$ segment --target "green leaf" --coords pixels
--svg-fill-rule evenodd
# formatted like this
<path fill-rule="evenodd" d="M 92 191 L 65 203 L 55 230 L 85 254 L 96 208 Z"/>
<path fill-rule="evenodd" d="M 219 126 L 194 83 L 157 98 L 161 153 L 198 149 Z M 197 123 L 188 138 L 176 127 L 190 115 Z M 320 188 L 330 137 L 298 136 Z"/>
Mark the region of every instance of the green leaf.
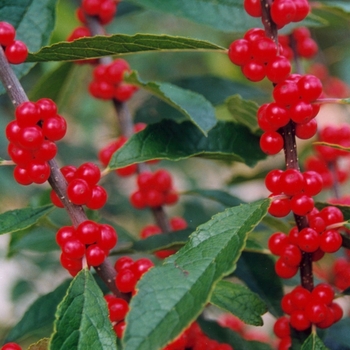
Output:
<path fill-rule="evenodd" d="M 73 280 L 69 287 L 66 295 L 58 307 L 56 314 L 56 320 L 54 324 L 54 331 L 50 340 L 50 350 L 67 349 L 75 349 L 79 350 L 92 349 L 97 350 L 101 349 L 110 350 L 117 349 L 116 344 L 116 336 L 112 328 L 108 315 L 107 305 L 99 288 L 89 270 L 83 269 Z"/>
<path fill-rule="evenodd" d="M 335 144 L 326 142 L 316 141 L 318 142 L 313 142 L 313 145 L 318 146 L 324 146 L 340 150 L 350 152 L 350 147 L 345 147 L 338 144 Z"/>
<path fill-rule="evenodd" d="M 227 281 L 220 281 L 216 285 L 210 300 L 211 303 L 231 313 L 239 318 L 244 322 L 251 325 L 262 326 L 263 322 L 261 315 L 267 312 L 267 306 L 259 297 L 259 296 L 252 292 L 247 288 L 241 285 L 232 283 Z"/>
<path fill-rule="evenodd" d="M 27 228 L 33 225 L 38 222 L 38 220 L 47 215 L 55 208 L 51 203 L 50 205 L 48 205 L 36 208 L 30 208 L 32 207 L 27 208 L 11 210 L 4 213 L 0 214 L 0 234 L 8 233 L 13 232 Z"/>
<path fill-rule="evenodd" d="M 28 349 L 29 350 L 47 350 L 49 345 L 49 340 L 48 338 L 44 338 L 34 344 L 30 345 Z"/>
<path fill-rule="evenodd" d="M 319 0 L 318 3 L 326 5 L 326 6 L 338 8 L 342 9 L 343 11 L 350 12 L 350 5 L 348 1 L 346 0 Z"/>
<path fill-rule="evenodd" d="M 227 192 L 221 190 L 209 189 L 192 189 L 194 190 L 187 191 L 181 194 L 184 195 L 196 195 L 212 200 L 216 201 L 227 207 L 231 207 L 243 204 L 243 201 L 237 197 L 231 195 Z"/>
<path fill-rule="evenodd" d="M 187 230 L 176 231 L 168 233 L 165 233 L 158 235 L 151 236 L 145 239 L 137 241 L 132 247 L 133 250 L 144 252 L 152 252 L 157 251 L 163 249 L 167 249 L 182 246 L 187 242 L 189 236 L 192 231 L 191 229 L 185 229 Z"/>
<path fill-rule="evenodd" d="M 238 95 L 234 95 L 226 100 L 227 107 L 233 118 L 233 120 L 240 124 L 247 126 L 252 132 L 252 133 L 260 135 L 261 134 L 261 130 L 258 125 L 257 120 L 257 114 L 258 106 L 255 102 L 247 100 L 242 99 L 242 97 Z"/>
<path fill-rule="evenodd" d="M 5 342 L 18 341 L 30 337 L 39 332 L 43 329 L 48 330 L 48 334 L 50 334 L 55 317 L 54 317 L 56 309 L 58 305 L 65 295 L 71 280 L 67 280 L 53 291 L 45 295 L 39 297 L 26 311 L 22 318 L 6 337 Z"/>
<path fill-rule="evenodd" d="M 124 335 L 124 350 L 160 349 L 173 339 L 200 314 L 209 300 L 215 284 L 224 276 L 232 272 L 245 244 L 248 233 L 257 225 L 266 214 L 270 201 L 266 200 L 261 201 L 228 209 L 224 212 L 217 214 L 208 222 L 199 226 L 191 236 L 189 242 L 175 254 L 165 260 L 164 265 L 154 267 L 141 279 L 136 287 L 137 293 L 131 300 L 129 312 L 126 319 L 127 326 Z"/>
<path fill-rule="evenodd" d="M 216 123 L 215 111 L 212 105 L 202 96 L 192 91 L 179 88 L 178 86 L 167 83 L 151 82 L 142 82 L 136 72 L 132 72 L 131 74 L 124 77 L 124 80 L 129 83 L 139 86 L 156 96 L 181 112 L 182 114 L 202 131 L 205 136 L 207 133 Z"/>
<path fill-rule="evenodd" d="M 0 21 L 6 21 L 12 24 L 16 29 L 16 39 L 24 41 L 30 51 L 34 51 L 45 45 L 49 42 L 50 37 L 55 25 L 56 0 L 16 0 L 15 2 L 11 0 L 2 0 L 0 3 Z M 12 66 L 16 74 L 19 78 L 25 75 L 35 64 L 26 64 L 14 65 Z M 5 92 L 5 90 L 1 84 L 0 87 L 0 94 Z"/>
<path fill-rule="evenodd" d="M 261 21 L 259 19 L 250 17 L 243 9 L 243 2 L 239 0 L 169 0 L 165 1 L 161 0 L 128 0 L 146 8 L 163 12 L 188 19 L 197 23 L 203 24 L 227 32 L 242 32 L 254 27 L 261 26 Z M 313 23 L 321 24 L 317 21 L 310 20 L 297 24 L 301 26 Z"/>
<path fill-rule="evenodd" d="M 251 291 L 259 295 L 261 299 L 265 302 L 268 307 L 269 312 L 278 317 L 282 316 L 283 312 L 281 308 L 280 302 L 284 294 L 281 280 L 275 272 L 274 266 L 274 262 L 271 257 L 265 254 L 246 252 L 243 253 L 237 264 L 237 268 L 234 274 L 246 284 Z"/>
<path fill-rule="evenodd" d="M 259 138 L 251 133 L 246 127 L 232 123 L 219 121 L 215 127 L 208 134 L 206 138 L 191 122 L 185 122 L 180 125 L 172 121 L 162 121 L 161 123 L 150 125 L 144 130 L 132 136 L 125 145 L 114 154 L 109 164 L 109 169 L 115 169 L 128 165 L 154 159 L 166 159 L 174 161 L 180 160 L 195 156 L 207 158 L 243 162 L 249 166 L 253 166 L 260 160 L 267 157 L 261 150 L 259 146 Z"/>
<path fill-rule="evenodd" d="M 206 41 L 177 36 L 162 35 L 140 34 L 133 35 L 115 34 L 116 35 L 104 36 L 85 37 L 71 42 L 62 42 L 41 48 L 39 52 L 28 54 L 27 62 L 60 61 L 71 61 L 92 58 L 97 58 L 106 56 L 131 54 L 136 53 L 156 51 L 160 52 L 171 51 L 211 51 L 226 52 L 225 48 Z"/>
<path fill-rule="evenodd" d="M 55 101 L 58 101 L 66 82 L 70 79 L 70 74 L 74 68 L 74 64 L 70 63 L 63 63 L 53 70 L 42 76 L 39 80 L 31 90 L 29 94 L 29 100 L 34 101 L 44 97 L 49 98 Z"/>
<path fill-rule="evenodd" d="M 326 350 L 328 349 L 324 344 L 320 338 L 314 333 L 312 333 L 307 339 L 304 343 L 301 348 L 301 350 Z"/>
<path fill-rule="evenodd" d="M 255 341 L 248 341 L 244 339 L 236 332 L 234 332 L 230 329 L 226 327 L 222 327 L 215 321 L 204 320 L 203 317 L 200 316 L 198 320 L 200 327 L 204 333 L 208 335 L 210 339 L 213 339 L 221 343 L 226 343 L 230 345 L 235 349 L 240 350 L 271 350 L 271 348 L 268 344 Z"/>

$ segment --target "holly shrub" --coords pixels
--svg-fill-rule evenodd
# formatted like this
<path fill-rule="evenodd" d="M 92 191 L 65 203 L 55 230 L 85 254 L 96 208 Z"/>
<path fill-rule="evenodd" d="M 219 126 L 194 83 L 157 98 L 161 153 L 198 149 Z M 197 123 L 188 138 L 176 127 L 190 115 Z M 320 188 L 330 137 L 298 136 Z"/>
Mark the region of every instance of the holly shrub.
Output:
<path fill-rule="evenodd" d="M 12 303 L 12 317 L 0 321 L 1 350 L 74 350 L 192 350 L 350 349 L 349 289 L 350 285 L 349 188 L 350 115 L 349 58 L 350 7 L 346 1 L 317 0 L 185 0 L 60 0 L 0 0 L 0 123 L 2 131 L 0 138 L 0 228 L 3 264 L 13 263 L 15 274 L 3 266 L 2 303 Z"/>

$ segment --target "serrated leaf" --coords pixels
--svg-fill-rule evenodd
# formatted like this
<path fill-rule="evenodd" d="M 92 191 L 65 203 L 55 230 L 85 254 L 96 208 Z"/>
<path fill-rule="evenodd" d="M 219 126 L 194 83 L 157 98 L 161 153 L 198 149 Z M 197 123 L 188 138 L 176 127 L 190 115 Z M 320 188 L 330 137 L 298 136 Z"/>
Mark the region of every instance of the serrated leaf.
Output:
<path fill-rule="evenodd" d="M 226 100 L 226 104 L 229 111 L 234 121 L 243 125 L 247 126 L 252 132 L 252 133 L 260 135 L 261 134 L 261 130 L 258 125 L 257 120 L 257 114 L 258 106 L 255 102 L 247 100 L 242 99 L 241 95 L 234 95 Z"/>
<path fill-rule="evenodd" d="M 27 338 L 38 332 L 42 329 L 48 329 L 48 333 L 49 335 L 55 318 L 54 316 L 57 307 L 65 295 L 71 280 L 68 280 L 64 282 L 53 291 L 45 295 L 41 296 L 29 307 L 15 327 L 11 329 L 5 340 L 6 342 L 17 341 Z"/>
<path fill-rule="evenodd" d="M 199 226 L 191 236 L 189 242 L 175 254 L 165 260 L 163 265 L 152 268 L 139 282 L 136 288 L 138 293 L 131 300 L 129 312 L 126 319 L 127 326 L 123 338 L 124 350 L 156 350 L 161 348 L 174 338 L 199 315 L 209 300 L 214 286 L 221 278 L 234 270 L 237 261 L 244 247 L 248 233 L 257 225 L 266 214 L 270 201 L 266 200 L 261 201 L 228 209 L 224 212 L 217 214 L 208 222 Z"/>
<path fill-rule="evenodd" d="M 232 283 L 227 281 L 220 281 L 216 285 L 211 297 L 210 302 L 220 308 L 231 313 L 239 318 L 247 324 L 258 326 L 264 325 L 261 315 L 267 312 L 267 305 L 260 299 L 258 295 L 252 292 L 247 288 L 241 285 Z"/>
<path fill-rule="evenodd" d="M 242 0 L 211 0 L 207 1 L 197 0 L 169 0 L 165 1 L 161 0 L 128 0 L 146 8 L 163 12 L 188 19 L 197 23 L 203 24 L 227 32 L 242 32 L 254 27 L 261 25 L 261 21 L 251 17 L 244 11 Z M 318 21 L 309 20 L 310 19 L 299 25 L 307 25 Z"/>
<path fill-rule="evenodd" d="M 30 345 L 28 349 L 29 350 L 47 350 L 48 348 L 49 343 L 49 339 L 48 338 L 44 338 L 34 344 Z"/>
<path fill-rule="evenodd" d="M 99 288 L 89 270 L 83 269 L 73 280 L 68 289 L 65 297 L 57 308 L 56 316 L 56 320 L 54 324 L 54 331 L 50 340 L 50 350 L 67 349 L 72 349 L 83 350 L 88 349 L 101 350 L 99 349 L 110 350 L 117 349 L 116 342 L 116 337 L 109 319 L 107 305 Z"/>
<path fill-rule="evenodd" d="M 200 40 L 177 36 L 162 35 L 140 34 L 133 35 L 115 34 L 116 35 L 104 36 L 85 37 L 71 42 L 62 42 L 41 48 L 39 52 L 28 54 L 27 62 L 62 61 L 71 61 L 92 58 L 97 58 L 106 56 L 131 54 L 136 53 L 158 51 L 158 52 L 175 51 L 211 51 L 226 52 L 227 49 L 207 41 Z"/>
<path fill-rule="evenodd" d="M 237 197 L 233 196 L 227 192 L 221 190 L 209 189 L 192 189 L 194 190 L 187 191 L 181 194 L 186 195 L 196 195 L 212 200 L 216 201 L 221 204 L 228 207 L 231 207 L 243 204 L 243 201 Z"/>
<path fill-rule="evenodd" d="M 239 350 L 271 350 L 271 348 L 268 344 L 256 341 L 249 341 L 244 339 L 237 333 L 226 327 L 222 327 L 215 321 L 204 320 L 203 317 L 200 316 L 198 320 L 200 327 L 205 334 L 211 339 L 213 339 L 221 343 L 226 343 L 232 346 L 232 348 Z"/>
<path fill-rule="evenodd" d="M 194 231 L 190 229 L 184 229 L 186 230 L 177 231 L 151 236 L 145 239 L 135 242 L 132 249 L 138 252 L 152 252 L 163 249 L 167 249 L 175 247 L 183 246 L 187 241 L 190 234 Z"/>
<path fill-rule="evenodd" d="M 314 333 L 312 333 L 307 339 L 304 343 L 301 348 L 301 350 L 328 350 L 328 349 L 324 344 L 320 338 Z"/>
<path fill-rule="evenodd" d="M 124 81 L 141 87 L 167 103 L 180 112 L 186 117 L 185 120 L 189 120 L 201 130 L 205 136 L 209 130 L 213 128 L 217 121 L 215 115 L 215 111 L 212 105 L 202 96 L 192 91 L 183 89 L 173 84 L 156 82 L 143 82 L 135 71 L 124 77 Z"/>
<path fill-rule="evenodd" d="M 8 233 L 13 232 L 27 228 L 33 225 L 38 222 L 38 220 L 47 215 L 55 208 L 52 204 L 36 208 L 30 208 L 32 207 L 27 208 L 11 210 L 4 213 L 0 214 L 0 234 Z"/>
<path fill-rule="evenodd" d="M 44 97 L 49 98 L 57 102 L 61 94 L 62 90 L 65 86 L 65 84 L 69 77 L 74 67 L 73 63 L 63 63 L 53 70 L 42 76 L 32 89 L 30 90 L 29 97 L 30 101 L 35 101 L 39 99 Z"/>
<path fill-rule="evenodd" d="M 12 24 L 16 29 L 16 39 L 25 42 L 30 51 L 34 51 L 47 44 L 55 25 L 56 0 L 16 0 L 15 2 L 11 0 L 2 0 L 0 3 L 0 21 L 6 21 Z M 19 78 L 25 75 L 34 65 L 33 63 L 28 64 L 12 65 L 13 69 Z M 5 91 L 4 87 L 0 84 L 0 94 L 4 93 Z"/>
<path fill-rule="evenodd" d="M 277 317 L 283 316 L 283 312 L 281 308 L 280 302 L 284 294 L 282 284 L 280 279 L 275 272 L 274 266 L 274 262 L 271 257 L 265 254 L 248 252 L 243 252 L 243 253 L 237 264 L 237 268 L 234 274 L 236 276 L 244 282 L 251 291 L 259 295 L 261 299 L 265 302 L 268 307 L 268 311 Z"/>
<path fill-rule="evenodd" d="M 118 150 L 112 157 L 108 168 L 115 169 L 128 165 L 154 159 L 166 159 L 174 161 L 180 160 L 195 156 L 207 158 L 242 162 L 250 166 L 254 166 L 258 161 L 266 157 L 259 147 L 259 138 L 251 133 L 246 127 L 232 123 L 219 121 L 215 127 L 208 134 L 206 138 L 192 123 L 188 122 L 181 123 L 180 125 L 172 121 L 162 121 L 161 123 L 150 125 L 142 131 L 132 136 L 123 147 Z"/>

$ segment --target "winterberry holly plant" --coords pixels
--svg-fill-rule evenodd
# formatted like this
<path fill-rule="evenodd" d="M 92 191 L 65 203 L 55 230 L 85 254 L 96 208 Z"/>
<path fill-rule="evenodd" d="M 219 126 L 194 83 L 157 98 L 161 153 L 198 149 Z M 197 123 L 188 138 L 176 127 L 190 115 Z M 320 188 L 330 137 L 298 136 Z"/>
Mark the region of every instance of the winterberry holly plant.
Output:
<path fill-rule="evenodd" d="M 350 8 L 346 1 L 268 0 L 165 1 L 157 0 L 34 0 L 0 1 L 0 110 L 2 134 L 0 138 L 0 228 L 4 277 L 9 281 L 1 285 L 4 306 L 10 304 L 13 312 L 0 317 L 1 350 L 70 350 L 74 349 L 113 350 L 274 350 L 349 349 L 350 228 L 349 161 L 350 147 L 348 52 Z M 5 270 L 11 262 L 16 268 L 14 273 Z"/>

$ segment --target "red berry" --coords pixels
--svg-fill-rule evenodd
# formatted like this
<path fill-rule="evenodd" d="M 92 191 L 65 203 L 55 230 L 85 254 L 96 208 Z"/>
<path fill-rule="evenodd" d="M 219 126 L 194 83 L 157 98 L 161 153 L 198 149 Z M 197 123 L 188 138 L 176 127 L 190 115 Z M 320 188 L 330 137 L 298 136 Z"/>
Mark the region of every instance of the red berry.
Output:
<path fill-rule="evenodd" d="M 68 270 L 75 270 L 80 271 L 82 268 L 82 259 L 70 259 L 63 253 L 61 253 L 60 258 L 60 262 L 63 268 L 67 269 Z"/>
<path fill-rule="evenodd" d="M 256 60 L 251 60 L 247 62 L 242 66 L 242 72 L 247 79 L 256 82 L 263 80 L 265 78 L 266 72 L 265 65 L 262 63 Z"/>
<path fill-rule="evenodd" d="M 78 225 L 76 229 L 76 236 L 82 243 L 87 244 L 92 244 L 97 242 L 100 237 L 100 225 L 95 222 L 91 220 L 86 220 Z"/>
<path fill-rule="evenodd" d="M 251 16 L 254 17 L 261 17 L 262 15 L 261 4 L 260 0 L 244 0 L 244 8 L 247 13 Z"/>
<path fill-rule="evenodd" d="M 43 98 L 41 99 L 40 99 L 35 103 L 36 105 L 40 110 L 41 111 L 40 116 L 43 120 L 47 118 L 56 116 L 57 112 L 57 107 L 55 103 L 55 102 L 48 98 Z"/>
<path fill-rule="evenodd" d="M 298 286 L 294 288 L 290 294 L 291 296 L 291 302 L 295 310 L 304 310 L 306 306 L 310 301 L 312 299 L 311 294 L 311 292 L 304 288 L 300 286 Z"/>
<path fill-rule="evenodd" d="M 17 343 L 11 342 L 9 343 L 4 344 L 1 348 L 1 350 L 22 350 L 22 349 Z M 2 23 L 4 23 L 3 21 Z"/>
<path fill-rule="evenodd" d="M 28 126 L 30 127 L 21 128 L 18 135 L 18 141 L 19 145 L 26 149 L 31 150 L 35 150 L 39 148 L 44 140 L 44 137 L 41 128 L 38 126 Z"/>
<path fill-rule="evenodd" d="M 15 144 L 18 144 L 18 140 L 21 129 L 18 124 L 17 121 L 11 121 L 11 122 L 7 124 L 5 131 L 6 136 L 7 140 Z"/>
<path fill-rule="evenodd" d="M 287 265 L 280 257 L 276 262 L 275 266 L 275 270 L 277 275 L 282 278 L 288 279 L 291 278 L 296 275 L 297 271 L 298 271 L 298 267 L 294 266 Z"/>
<path fill-rule="evenodd" d="M 299 90 L 297 84 L 294 82 L 286 81 L 282 81 L 275 86 L 273 92 L 273 96 L 276 102 L 282 105 L 287 106 L 293 105 L 299 101 Z"/>
<path fill-rule="evenodd" d="M 291 71 L 291 65 L 288 59 L 283 56 L 276 56 L 276 57 L 269 61 L 266 67 L 266 75 L 269 80 L 274 83 L 278 83 L 281 82 L 287 78 Z"/>
<path fill-rule="evenodd" d="M 37 107 L 35 103 L 28 101 L 21 103 L 16 109 L 15 112 L 16 119 L 18 124 L 21 128 L 31 126 L 33 126 L 37 124 L 41 117 L 41 112 L 39 108 Z"/>
<path fill-rule="evenodd" d="M 33 181 L 29 176 L 27 169 L 19 166 L 16 166 L 14 169 L 14 173 L 13 173 L 15 181 L 18 183 L 22 185 L 28 185 L 33 183 Z"/>
<path fill-rule="evenodd" d="M 281 258 L 287 265 L 292 266 L 299 266 L 300 263 L 302 259 L 302 254 L 298 246 L 292 244 L 288 244 L 283 248 L 283 252 L 281 254 Z"/>
<path fill-rule="evenodd" d="M 135 191 L 137 192 L 132 193 L 130 197 L 130 201 L 132 205 L 133 206 L 137 209 L 144 209 L 147 205 L 145 194 L 146 193 L 139 191 Z"/>
<path fill-rule="evenodd" d="M 262 38 L 266 37 L 265 32 L 263 29 L 259 28 L 252 28 L 246 32 L 244 36 L 244 39 L 250 42 L 252 42 L 261 38 Z"/>
<path fill-rule="evenodd" d="M 339 250 L 342 244 L 342 238 L 338 231 L 336 230 L 326 230 L 321 234 L 320 239 L 320 249 L 325 252 L 328 253 L 334 253 Z"/>
<path fill-rule="evenodd" d="M 136 173 L 137 171 L 137 164 L 133 164 L 122 168 L 116 169 L 116 172 L 119 176 L 124 177 L 132 175 Z"/>
<path fill-rule="evenodd" d="M 248 40 L 242 39 L 238 39 L 231 43 L 229 47 L 228 55 L 231 62 L 237 65 L 242 66 L 251 58 L 250 48 L 250 44 Z"/>
<path fill-rule="evenodd" d="M 67 124 L 65 119 L 59 115 L 55 115 L 57 116 L 47 118 L 43 121 L 42 128 L 44 136 L 48 139 L 52 141 L 56 141 L 60 140 L 65 136 L 67 128 Z"/>
<path fill-rule="evenodd" d="M 273 20 L 277 25 L 280 29 L 281 28 L 286 25 L 293 21 L 296 13 L 296 8 L 293 2 L 289 0 L 276 0 L 272 3 L 271 8 L 271 16 Z"/>
<path fill-rule="evenodd" d="M 28 164 L 32 159 L 32 152 L 19 146 L 14 145 L 13 143 L 9 143 L 8 148 L 8 153 L 12 160 L 18 165 L 22 167 L 24 167 L 28 165 Z"/>
<path fill-rule="evenodd" d="M 120 298 L 114 298 L 108 304 L 109 317 L 112 323 L 113 322 L 118 322 L 123 320 L 126 316 L 129 310 L 129 306 L 127 302 L 124 300 Z"/>
<path fill-rule="evenodd" d="M 15 38 L 16 32 L 15 28 L 9 23 L 5 22 L 0 22 L 0 45 L 5 46 L 5 47 L 9 45 L 13 42 Z"/>
<path fill-rule="evenodd" d="M 298 170 L 294 169 L 287 169 L 281 174 L 280 179 L 280 185 L 282 189 L 282 192 L 289 196 L 292 196 L 299 193 L 303 190 L 304 186 L 304 178 L 303 176 Z"/>
<path fill-rule="evenodd" d="M 171 190 L 172 186 L 172 180 L 171 176 L 168 171 L 167 171 L 163 169 L 159 169 L 153 175 L 153 177 L 152 181 L 154 185 L 154 188 L 158 190 L 158 191 L 165 192 Z"/>
<path fill-rule="evenodd" d="M 106 69 L 105 78 L 107 82 L 114 85 L 119 84 L 123 81 L 123 77 L 124 73 L 130 71 L 130 67 L 128 63 L 128 62 L 123 59 L 120 58 L 115 60 L 110 64 L 108 65 Z"/>
<path fill-rule="evenodd" d="M 100 224 L 100 235 L 97 241 L 98 246 L 104 250 L 110 250 L 114 248 L 117 243 L 118 237 L 116 232 L 114 228 L 111 226 L 107 224 Z"/>
<path fill-rule="evenodd" d="M 51 141 L 47 140 L 44 140 L 41 144 L 39 148 L 34 151 L 33 152 L 33 156 L 38 160 L 44 161 L 48 161 L 52 159 L 56 156 L 57 152 L 57 147 L 55 143 Z"/>
<path fill-rule="evenodd" d="M 87 37 L 91 36 L 91 34 L 90 30 L 86 27 L 77 27 L 70 35 L 66 40 L 70 42 L 73 41 L 82 37 Z"/>
<path fill-rule="evenodd" d="M 88 88 L 90 93 L 93 97 L 105 100 L 109 100 L 113 98 L 114 96 L 114 89 L 113 85 L 105 81 L 95 81 L 91 82 Z"/>
<path fill-rule="evenodd" d="M 83 205 L 85 204 L 91 199 L 92 195 L 92 191 L 90 187 L 86 181 L 81 179 L 74 179 L 68 184 L 67 189 L 67 194 L 70 201 L 77 205 Z"/>
<path fill-rule="evenodd" d="M 115 87 L 113 97 L 117 100 L 121 102 L 124 102 L 129 100 L 137 90 L 137 87 L 133 85 L 125 83 L 122 83 Z"/>
<path fill-rule="evenodd" d="M 294 4 L 296 8 L 296 12 L 294 16 L 293 22 L 297 22 L 301 21 L 306 18 L 310 10 L 310 6 L 309 5 L 308 0 L 294 0 Z"/>
<path fill-rule="evenodd" d="M 268 122 L 275 130 L 286 125 L 287 125 L 290 120 L 287 110 L 287 109 L 282 106 L 278 104 L 273 102 L 274 103 L 270 103 L 266 109 L 266 119 Z"/>
<path fill-rule="evenodd" d="M 145 258 L 141 258 L 137 260 L 136 260 L 132 266 L 131 265 L 131 269 L 134 273 L 137 279 L 140 279 L 143 274 L 147 272 L 150 268 L 154 266 L 154 263 L 149 259 Z"/>
<path fill-rule="evenodd" d="M 125 257 L 122 257 L 117 260 L 116 261 L 114 267 L 117 272 L 119 272 L 125 269 L 129 269 L 133 264 L 134 263 L 133 259 L 127 256 L 123 256 Z"/>
<path fill-rule="evenodd" d="M 145 200 L 147 205 L 152 208 L 160 207 L 164 202 L 164 197 L 163 193 L 155 189 L 151 189 L 145 193 Z"/>
<path fill-rule="evenodd" d="M 133 291 L 137 282 L 137 278 L 132 270 L 128 269 L 124 269 L 117 273 L 117 275 L 115 281 L 117 289 L 123 293 L 129 293 Z"/>
<path fill-rule="evenodd" d="M 125 321 L 123 321 L 118 323 L 113 327 L 116 334 L 119 339 L 121 339 L 123 335 L 124 330 L 126 326 L 126 325 Z"/>
<path fill-rule="evenodd" d="M 311 212 L 314 207 L 314 201 L 311 197 L 301 193 L 302 194 L 297 194 L 292 197 L 290 202 L 291 208 L 291 209 L 295 214 L 300 216 L 304 216 Z"/>
<path fill-rule="evenodd" d="M 14 64 L 19 64 L 23 63 L 26 59 L 28 55 L 28 49 L 26 45 L 26 44 L 21 41 L 17 40 L 15 40 L 5 48 L 5 55 L 9 63 Z"/>
<path fill-rule="evenodd" d="M 81 5 L 84 11 L 87 15 L 94 16 L 98 14 L 100 8 L 101 2 L 101 0 L 82 0 L 82 1 Z"/>
<path fill-rule="evenodd" d="M 283 148 L 284 142 L 282 137 L 278 132 L 274 131 L 268 131 L 263 134 L 260 139 L 260 146 L 263 152 L 269 155 L 274 155 L 280 152 Z"/>
<path fill-rule="evenodd" d="M 327 315 L 324 321 L 320 322 L 316 324 L 317 327 L 323 329 L 330 327 L 334 322 L 335 318 L 335 316 L 331 309 L 328 306 L 327 311 Z"/>
<path fill-rule="evenodd" d="M 344 221 L 344 217 L 341 211 L 341 210 L 336 207 L 330 206 L 329 206 L 322 209 L 319 214 L 325 222 L 326 226 L 327 226 Z"/>
<path fill-rule="evenodd" d="M 312 325 L 306 315 L 305 311 L 301 310 L 297 310 L 293 312 L 292 313 L 290 317 L 290 325 L 295 329 L 298 331 L 303 331 L 307 329 Z"/>
<path fill-rule="evenodd" d="M 75 237 L 75 228 L 72 226 L 63 226 L 57 231 L 56 236 L 56 240 L 57 244 L 61 247 L 63 247 L 65 243 L 74 237 Z"/>
<path fill-rule="evenodd" d="M 85 252 L 87 264 L 90 266 L 97 266 L 101 265 L 104 261 L 106 257 L 106 254 L 104 250 L 97 245 L 93 244 L 94 245 L 90 245 L 86 250 L 86 254 Z"/>
<path fill-rule="evenodd" d="M 320 235 L 314 230 L 310 228 L 304 228 L 299 232 L 298 239 L 298 245 L 301 250 L 310 253 L 314 252 L 319 248 L 320 244 Z"/>
<path fill-rule="evenodd" d="M 269 214 L 270 214 L 276 217 L 283 217 L 287 216 L 290 212 L 291 211 L 290 204 L 290 200 L 287 198 L 274 198 L 273 197 L 273 195 L 269 196 L 273 198 L 272 201 L 268 210 Z"/>
<path fill-rule="evenodd" d="M 143 239 L 157 234 L 161 234 L 162 232 L 161 228 L 159 226 L 155 225 L 147 225 L 141 230 L 140 237 Z"/>
<path fill-rule="evenodd" d="M 50 197 L 51 201 L 55 206 L 60 208 L 64 208 L 64 206 L 61 200 L 57 194 L 54 190 L 51 190 L 50 193 Z"/>
<path fill-rule="evenodd" d="M 290 336 L 290 331 L 289 318 L 285 316 L 281 316 L 283 317 L 278 318 L 275 323 L 273 329 L 273 330 L 275 334 L 278 338 L 283 338 L 289 336 Z"/>
<path fill-rule="evenodd" d="M 327 283 L 321 283 L 316 286 L 315 287 L 312 292 L 312 296 L 313 300 L 316 300 L 323 303 L 327 305 L 331 304 L 334 298 L 334 291 L 332 287 Z"/>
<path fill-rule="evenodd" d="M 78 167 L 78 168 L 75 173 L 75 177 L 78 178 L 85 180 L 90 186 L 94 186 L 99 181 L 101 177 L 101 173 L 100 170 L 97 165 L 91 162 L 87 162 Z"/>
<path fill-rule="evenodd" d="M 187 228 L 188 226 L 186 220 L 181 217 L 174 217 L 170 219 L 170 225 L 173 231 L 182 230 Z"/>
<path fill-rule="evenodd" d="M 321 95 L 322 91 L 322 84 L 320 80 L 316 77 L 312 75 L 303 75 L 297 83 L 298 87 L 302 100 L 309 102 L 313 102 L 314 101 Z"/>
<path fill-rule="evenodd" d="M 314 116 L 313 115 L 313 109 L 311 104 L 307 102 L 301 101 L 291 106 L 289 113 L 290 118 L 296 123 L 306 123 L 310 121 Z"/>
<path fill-rule="evenodd" d="M 85 245 L 79 240 L 75 238 L 69 239 L 71 240 L 66 241 L 62 248 L 62 252 L 70 259 L 80 259 L 84 256 L 85 252 Z"/>
<path fill-rule="evenodd" d="M 339 304 L 332 302 L 328 307 L 330 308 L 333 313 L 334 319 L 334 323 L 339 321 L 343 316 L 343 311 Z"/>
<path fill-rule="evenodd" d="M 265 185 L 268 190 L 273 193 L 280 193 L 282 192 L 282 188 L 280 182 L 280 178 L 283 173 L 283 171 L 279 169 L 275 169 L 273 170 L 272 170 L 266 175 L 265 180 Z"/>
<path fill-rule="evenodd" d="M 117 2 L 116 2 L 112 0 L 105 0 L 101 5 L 100 10 L 98 15 L 100 20 L 101 24 L 105 25 L 112 21 L 117 11 Z"/>
<path fill-rule="evenodd" d="M 311 38 L 305 38 L 304 40 L 300 41 L 297 42 L 297 46 L 296 49 L 298 54 L 302 57 L 310 59 L 311 58 L 317 53 L 318 49 L 317 43 Z"/>
<path fill-rule="evenodd" d="M 96 185 L 92 187 L 92 194 L 90 200 L 86 202 L 86 206 L 90 209 L 95 210 L 101 209 L 105 204 L 108 196 L 106 191 L 102 186 Z"/>
<path fill-rule="evenodd" d="M 51 172 L 50 167 L 47 162 L 38 160 L 32 160 L 27 166 L 26 168 L 28 172 L 28 176 L 32 179 L 33 182 L 37 184 L 41 184 L 48 180 L 49 177 Z"/>
<path fill-rule="evenodd" d="M 250 43 L 251 53 L 252 57 L 254 57 L 254 59 L 266 64 L 267 63 L 277 55 L 277 47 L 275 43 L 272 39 L 265 37 L 264 37 Z"/>
<path fill-rule="evenodd" d="M 60 170 L 63 175 L 68 183 L 72 181 L 75 177 L 75 175 L 77 168 L 73 166 L 69 165 L 62 167 Z"/>
<path fill-rule="evenodd" d="M 290 315 L 295 309 L 291 301 L 291 295 L 289 292 L 282 297 L 281 303 L 281 307 L 284 313 Z"/>
<path fill-rule="evenodd" d="M 327 307 L 325 304 L 318 301 L 311 300 L 306 306 L 305 308 L 305 312 L 306 316 L 312 324 L 313 323 L 317 323 L 321 322 L 325 320 L 327 316 Z"/>
<path fill-rule="evenodd" d="M 272 254 L 280 256 L 284 251 L 284 249 L 289 243 L 289 239 L 287 235 L 281 232 L 277 232 L 270 236 L 270 237 L 268 241 L 268 247 L 272 253 Z"/>
<path fill-rule="evenodd" d="M 316 135 L 317 129 L 317 123 L 315 119 L 312 119 L 305 123 L 300 123 L 296 124 L 295 133 L 296 131 L 296 136 L 300 139 L 309 139 Z"/>

